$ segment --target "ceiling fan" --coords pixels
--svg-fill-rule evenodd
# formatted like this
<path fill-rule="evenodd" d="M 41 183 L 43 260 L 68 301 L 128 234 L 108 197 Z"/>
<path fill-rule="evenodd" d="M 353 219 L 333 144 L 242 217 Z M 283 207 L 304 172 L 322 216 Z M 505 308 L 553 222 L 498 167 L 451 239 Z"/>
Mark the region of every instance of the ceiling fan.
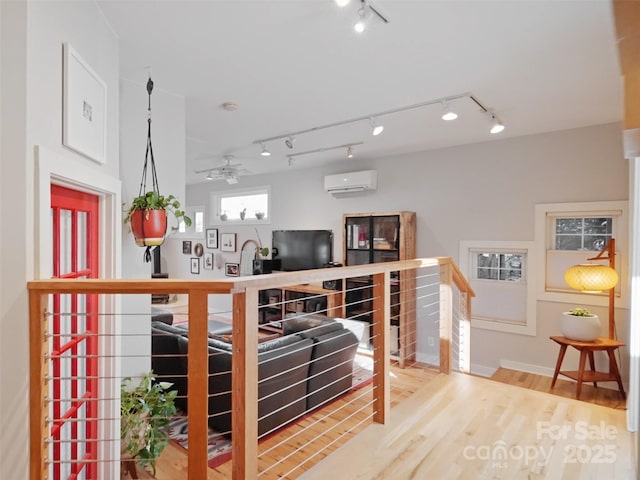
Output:
<path fill-rule="evenodd" d="M 223 165 L 202 170 L 195 171 L 196 174 L 207 173 L 206 180 L 215 180 L 224 179 L 227 183 L 232 184 L 238 183 L 238 177 L 243 175 L 252 174 L 248 169 L 240 168 L 243 164 L 239 163 L 231 163 L 235 157 L 232 155 L 224 155 L 223 159 L 227 162 Z"/>

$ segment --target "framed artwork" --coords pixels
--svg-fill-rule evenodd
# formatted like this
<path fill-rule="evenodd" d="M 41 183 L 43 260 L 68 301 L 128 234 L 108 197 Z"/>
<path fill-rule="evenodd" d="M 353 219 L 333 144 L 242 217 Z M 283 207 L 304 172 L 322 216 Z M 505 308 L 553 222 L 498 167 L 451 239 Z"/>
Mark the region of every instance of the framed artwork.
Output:
<path fill-rule="evenodd" d="M 235 263 L 226 263 L 225 266 L 225 275 L 227 276 L 231 276 L 235 277 L 239 276 L 239 264 Z"/>
<path fill-rule="evenodd" d="M 63 144 L 69 148 L 99 163 L 104 164 L 106 160 L 106 106 L 107 88 L 105 83 L 67 42 L 63 44 Z"/>
<path fill-rule="evenodd" d="M 222 233 L 221 236 L 221 250 L 228 252 L 236 252 L 236 233 Z"/>
<path fill-rule="evenodd" d="M 210 249 L 218 249 L 218 229 L 206 229 L 206 247 Z"/>
<path fill-rule="evenodd" d="M 200 272 L 200 263 L 199 258 L 195 257 L 192 257 L 191 260 L 191 273 L 194 274 L 199 274 Z"/>
<path fill-rule="evenodd" d="M 190 241 L 183 241 L 182 244 L 182 250 L 183 254 L 188 254 L 190 255 L 192 251 L 192 242 Z"/>
<path fill-rule="evenodd" d="M 194 248 L 194 254 L 198 257 L 202 257 L 204 251 L 203 246 L 201 243 L 197 243 Z"/>
<path fill-rule="evenodd" d="M 205 253 L 204 256 L 204 261 L 203 265 L 204 269 L 211 270 L 213 270 L 214 262 L 214 257 L 213 253 Z"/>

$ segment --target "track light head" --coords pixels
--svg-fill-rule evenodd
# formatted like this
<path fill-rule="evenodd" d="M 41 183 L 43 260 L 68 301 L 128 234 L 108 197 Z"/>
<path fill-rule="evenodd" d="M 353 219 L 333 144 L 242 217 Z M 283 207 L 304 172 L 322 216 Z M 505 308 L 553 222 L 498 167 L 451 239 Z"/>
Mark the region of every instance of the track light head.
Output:
<path fill-rule="evenodd" d="M 500 121 L 498 117 L 493 114 L 491 114 L 492 125 L 490 131 L 491 134 L 494 134 L 501 133 L 505 128 L 504 124 Z"/>
<path fill-rule="evenodd" d="M 353 150 L 352 146 L 348 146 L 347 149 L 347 158 L 353 158 L 354 154 L 353 155 Z"/>
<path fill-rule="evenodd" d="M 289 156 L 287 157 L 288 161 L 288 166 L 290 166 L 290 167 L 294 165 L 294 160 L 292 156 Z"/>
<path fill-rule="evenodd" d="M 285 140 L 285 145 L 288 147 L 286 148 L 293 149 L 294 147 L 295 138 L 296 137 L 290 136 L 286 139 Z"/>
<path fill-rule="evenodd" d="M 271 154 L 267 149 L 265 144 L 263 142 L 262 147 L 261 156 L 270 156 Z"/>
<path fill-rule="evenodd" d="M 372 131 L 372 136 L 376 136 L 382 133 L 384 129 L 384 126 L 379 124 L 371 117 L 369 120 L 370 120 L 370 124 Z"/>
<path fill-rule="evenodd" d="M 451 108 L 448 102 L 443 102 L 443 113 L 441 118 L 446 121 L 450 121 L 455 120 L 458 116 Z"/>
<path fill-rule="evenodd" d="M 363 0 L 363 5 L 358 11 L 358 18 L 354 26 L 354 30 L 358 33 L 362 33 L 366 30 L 368 21 L 370 16 L 369 8 L 367 3 Z"/>

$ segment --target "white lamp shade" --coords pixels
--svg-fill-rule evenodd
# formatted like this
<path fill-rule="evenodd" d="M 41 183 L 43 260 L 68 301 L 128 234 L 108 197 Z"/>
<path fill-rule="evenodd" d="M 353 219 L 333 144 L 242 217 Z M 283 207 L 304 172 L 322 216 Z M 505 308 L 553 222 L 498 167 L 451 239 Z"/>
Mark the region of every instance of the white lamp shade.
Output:
<path fill-rule="evenodd" d="M 589 292 L 600 292 L 608 290 L 616 286 L 619 280 L 619 276 L 615 270 L 608 266 L 595 264 L 583 264 L 570 267 L 565 273 L 565 281 L 571 288 L 582 291 Z"/>

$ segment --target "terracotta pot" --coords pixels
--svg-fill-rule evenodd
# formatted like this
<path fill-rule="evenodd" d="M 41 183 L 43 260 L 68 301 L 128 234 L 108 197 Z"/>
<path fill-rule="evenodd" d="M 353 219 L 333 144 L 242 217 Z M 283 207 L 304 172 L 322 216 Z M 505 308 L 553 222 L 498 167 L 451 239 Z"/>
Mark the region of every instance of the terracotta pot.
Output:
<path fill-rule="evenodd" d="M 601 335 L 601 323 L 599 318 L 597 315 L 585 316 L 578 316 L 572 315 L 568 312 L 564 312 L 561 321 L 561 330 L 564 336 L 572 340 L 589 342 L 594 340 Z"/>
<path fill-rule="evenodd" d="M 167 218 L 165 210 L 135 210 L 131 216 L 131 227 L 135 240 L 137 246 L 157 246 L 163 243 L 167 227 Z"/>

